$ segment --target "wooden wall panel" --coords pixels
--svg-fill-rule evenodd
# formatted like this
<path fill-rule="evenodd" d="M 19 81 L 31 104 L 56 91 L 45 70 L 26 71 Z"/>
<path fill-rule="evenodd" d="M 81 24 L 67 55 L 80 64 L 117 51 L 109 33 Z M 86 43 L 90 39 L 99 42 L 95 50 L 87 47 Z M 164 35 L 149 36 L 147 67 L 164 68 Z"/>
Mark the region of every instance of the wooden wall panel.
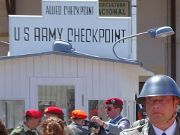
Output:
<path fill-rule="evenodd" d="M 106 98 L 107 86 L 107 82 L 108 84 L 107 79 L 107 62 L 101 61 L 99 61 L 100 65 L 98 66 L 100 66 L 99 71 L 99 77 L 100 75 L 99 80 L 99 94 L 100 92 L 99 98 Z"/>
<path fill-rule="evenodd" d="M 27 73 L 27 77 L 35 76 L 34 75 L 34 57 L 27 57 L 26 59 L 26 63 L 27 67 L 26 65 Z"/>
<path fill-rule="evenodd" d="M 49 76 L 54 76 L 52 77 L 56 76 L 56 56 L 54 55 L 49 55 L 48 60 L 48 66 L 49 64 L 48 68 Z"/>
<path fill-rule="evenodd" d="M 77 77 L 77 58 L 75 57 L 63 56 L 63 64 L 62 62 L 63 66 L 63 69 L 64 77 Z"/>
<path fill-rule="evenodd" d="M 29 97 L 27 93 L 31 92 L 30 91 L 29 88 L 30 90 L 29 77 L 27 72 L 28 72 L 27 68 L 28 70 L 27 65 L 27 59 L 21 58 L 19 59 L 18 59 L 20 66 L 19 64 L 20 68 L 20 75 L 19 73 L 20 77 L 19 80 L 20 78 L 20 88 L 19 88 L 21 95 L 21 97 L 25 97 L 26 100 L 28 97 Z"/>
<path fill-rule="evenodd" d="M 11 76 L 12 80 L 12 84 L 9 85 L 12 85 L 11 94 L 13 97 L 18 97 L 16 96 L 20 97 L 22 94 L 21 90 L 20 89 L 20 84 L 21 86 L 24 82 L 25 84 L 25 80 L 20 81 L 20 78 L 23 71 L 21 71 L 20 66 L 20 60 L 16 59 L 12 59 L 11 64 L 12 62 L 11 68 L 12 66 L 12 72 Z"/>
<path fill-rule="evenodd" d="M 0 98 L 4 98 L 5 92 L 5 86 L 6 88 L 5 83 L 5 74 L 4 70 L 5 72 L 5 67 L 4 63 L 6 63 L 4 61 L 0 61 L 0 91 L 1 95 L 0 93 Z"/>
<path fill-rule="evenodd" d="M 34 67 L 33 65 L 34 71 L 34 76 L 41 76 L 42 74 L 42 69 L 43 71 L 42 67 L 41 58 L 43 56 L 38 56 L 34 57 L 33 61 L 34 59 Z M 45 64 L 44 63 L 44 65 L 45 65 Z M 41 67 L 41 68 L 40 69 L 40 67 Z"/>
<path fill-rule="evenodd" d="M 107 98 L 108 95 L 111 96 L 114 89 L 114 64 L 111 62 L 107 62 L 107 83 L 106 81 L 107 85 L 107 91 L 105 93 Z"/>
<path fill-rule="evenodd" d="M 63 60 L 63 56 L 57 55 L 55 57 L 56 63 L 56 67 L 55 65 L 56 71 L 56 76 L 61 77 L 63 77 L 63 64 L 62 66 Z"/>
<path fill-rule="evenodd" d="M 77 58 L 77 69 L 78 67 L 77 72 L 77 77 L 81 77 L 84 78 L 85 76 L 85 58 Z"/>
<path fill-rule="evenodd" d="M 85 82 L 85 86 L 83 90 L 83 91 L 88 97 L 92 97 L 92 92 L 93 86 L 92 88 L 93 81 L 93 77 L 92 73 L 93 75 L 92 66 L 92 61 L 88 59 L 85 59 L 85 76 L 84 81 L 85 79 L 84 84 Z"/>
<path fill-rule="evenodd" d="M 39 67 L 36 68 L 40 68 L 37 70 L 42 73 L 37 76 L 41 75 L 40 76 L 48 77 L 49 75 L 49 55 L 44 56 L 42 57 L 41 55 L 38 60 Z"/>
<path fill-rule="evenodd" d="M 4 92 L 5 90 L 4 95 L 5 93 L 4 98 L 6 98 L 13 96 L 12 95 L 12 62 L 11 64 L 12 60 L 6 60 L 4 64 L 6 65 L 4 65 L 5 67 L 5 71 L 4 69 L 5 75 L 4 77 L 5 81 L 5 87 Z"/>
<path fill-rule="evenodd" d="M 100 92 L 99 93 L 100 86 L 99 88 L 100 74 L 100 66 L 99 61 L 95 60 L 92 60 L 92 86 L 93 90 L 92 88 L 92 94 L 94 98 L 99 98 Z"/>

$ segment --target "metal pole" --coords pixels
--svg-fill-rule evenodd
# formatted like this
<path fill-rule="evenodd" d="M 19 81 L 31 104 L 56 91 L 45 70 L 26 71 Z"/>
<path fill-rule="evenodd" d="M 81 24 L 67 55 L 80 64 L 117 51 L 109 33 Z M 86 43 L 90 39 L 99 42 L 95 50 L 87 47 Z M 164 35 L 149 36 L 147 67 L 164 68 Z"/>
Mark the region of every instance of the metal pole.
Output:
<path fill-rule="evenodd" d="M 123 40 L 130 38 L 135 37 L 146 34 L 148 34 L 148 31 L 140 33 L 139 33 L 132 35 L 122 38 L 121 38 L 115 42 L 112 49 L 113 49 L 113 52 L 115 56 L 119 59 L 123 59 L 124 58 L 120 58 L 117 54 L 116 55 L 115 48 L 117 44 L 118 43 Z"/>

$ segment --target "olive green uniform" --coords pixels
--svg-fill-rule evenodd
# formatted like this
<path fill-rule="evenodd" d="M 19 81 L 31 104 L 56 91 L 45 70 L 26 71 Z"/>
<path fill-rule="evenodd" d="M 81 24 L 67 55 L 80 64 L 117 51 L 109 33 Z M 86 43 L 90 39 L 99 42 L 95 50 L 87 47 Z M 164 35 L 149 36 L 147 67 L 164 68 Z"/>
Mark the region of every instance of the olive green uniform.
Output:
<path fill-rule="evenodd" d="M 127 129 L 126 129 L 119 134 L 121 135 L 156 135 L 153 127 L 151 123 L 149 123 L 149 120 L 145 119 L 141 119 L 143 120 L 136 121 L 131 128 Z M 173 135 L 180 135 L 180 119 L 178 118 L 175 120 L 177 121 L 177 125 L 176 127 L 175 134 Z"/>
<path fill-rule="evenodd" d="M 36 130 L 32 130 L 28 128 L 25 124 L 23 124 L 19 126 L 13 130 L 10 134 L 11 135 L 39 135 L 39 132 Z"/>
<path fill-rule="evenodd" d="M 90 135 L 90 131 L 89 131 L 86 129 L 78 125 L 74 122 L 73 122 L 67 127 L 71 130 L 72 130 L 74 135 Z"/>

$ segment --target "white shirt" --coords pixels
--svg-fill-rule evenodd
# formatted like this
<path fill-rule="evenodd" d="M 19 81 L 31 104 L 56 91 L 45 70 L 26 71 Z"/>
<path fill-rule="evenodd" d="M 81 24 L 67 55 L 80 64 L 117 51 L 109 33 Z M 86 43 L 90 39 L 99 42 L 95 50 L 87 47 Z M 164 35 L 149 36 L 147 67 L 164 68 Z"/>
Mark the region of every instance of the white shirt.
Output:
<path fill-rule="evenodd" d="M 164 131 L 158 128 L 153 125 L 152 125 L 156 134 L 157 135 L 162 135 L 162 133 L 166 133 L 166 135 L 173 135 L 175 132 L 176 126 L 177 124 L 176 119 L 174 122 L 169 128 Z"/>

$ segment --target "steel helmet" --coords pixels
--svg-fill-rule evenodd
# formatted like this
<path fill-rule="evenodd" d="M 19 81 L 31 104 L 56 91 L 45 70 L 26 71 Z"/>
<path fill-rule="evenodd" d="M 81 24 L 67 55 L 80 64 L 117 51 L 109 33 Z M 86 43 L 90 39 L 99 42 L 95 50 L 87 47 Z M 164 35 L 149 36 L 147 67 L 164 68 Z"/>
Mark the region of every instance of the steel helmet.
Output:
<path fill-rule="evenodd" d="M 155 96 L 175 96 L 180 98 L 180 89 L 174 80 L 170 77 L 166 75 L 156 75 L 151 77 L 145 82 L 145 83 L 141 91 L 139 97 L 138 95 L 137 102 L 141 104 L 145 103 L 144 102 L 144 98 L 146 97 Z"/>

